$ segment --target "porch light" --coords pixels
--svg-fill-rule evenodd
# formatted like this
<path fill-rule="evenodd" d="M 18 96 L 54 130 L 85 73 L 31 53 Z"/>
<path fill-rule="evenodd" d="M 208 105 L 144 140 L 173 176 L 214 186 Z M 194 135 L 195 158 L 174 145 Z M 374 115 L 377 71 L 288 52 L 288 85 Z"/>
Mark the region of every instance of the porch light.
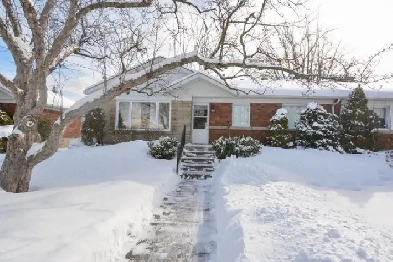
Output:
<path fill-rule="evenodd" d="M 213 114 L 215 111 L 215 109 L 214 104 L 210 104 L 210 110 Z"/>

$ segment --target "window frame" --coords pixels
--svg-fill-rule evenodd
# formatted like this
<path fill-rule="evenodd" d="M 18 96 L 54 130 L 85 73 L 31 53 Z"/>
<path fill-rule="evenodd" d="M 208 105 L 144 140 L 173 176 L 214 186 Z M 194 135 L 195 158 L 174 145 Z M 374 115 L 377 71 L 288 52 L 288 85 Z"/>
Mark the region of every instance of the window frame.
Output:
<path fill-rule="evenodd" d="M 295 107 L 301 108 L 300 109 L 300 113 L 301 115 L 301 111 L 307 109 L 307 104 L 283 104 L 282 107 L 283 108 L 287 110 L 287 112 L 289 112 L 288 108 Z M 289 130 L 293 130 L 296 129 L 296 124 L 295 126 L 296 121 L 298 121 L 300 119 L 300 115 L 299 114 L 299 119 L 295 120 L 294 125 L 294 126 L 289 126 L 289 120 L 288 123 L 288 128 Z M 288 115 L 287 113 L 287 117 L 288 119 Z"/>
<path fill-rule="evenodd" d="M 251 127 L 251 104 L 249 103 L 232 103 L 232 126 L 235 127 Z M 248 112 L 249 110 L 248 119 L 248 125 L 234 125 L 234 107 L 236 106 L 248 106 Z"/>
<path fill-rule="evenodd" d="M 367 107 L 375 113 L 374 109 L 384 109 L 385 111 L 385 127 L 382 128 L 378 127 L 379 130 L 390 130 L 391 128 L 391 124 L 390 117 L 391 119 L 390 112 L 390 106 L 374 106 L 370 107 L 371 106 Z"/>
<path fill-rule="evenodd" d="M 160 101 L 153 101 L 133 100 L 116 100 L 116 105 L 115 126 L 115 130 L 130 130 L 141 131 L 152 130 L 167 131 L 171 131 L 171 127 L 172 127 L 171 123 L 172 111 L 172 105 L 171 101 L 166 100 Z M 156 123 L 155 128 L 137 128 L 139 129 L 132 128 L 132 109 L 133 103 L 155 103 L 156 107 L 155 118 L 156 116 Z M 119 115 L 119 103 L 129 103 L 128 118 L 130 124 L 130 128 L 124 129 L 119 129 L 118 125 Z M 167 129 L 160 129 L 158 128 L 159 124 L 159 108 L 160 104 L 169 104 L 169 109 L 168 124 L 169 128 Z"/>

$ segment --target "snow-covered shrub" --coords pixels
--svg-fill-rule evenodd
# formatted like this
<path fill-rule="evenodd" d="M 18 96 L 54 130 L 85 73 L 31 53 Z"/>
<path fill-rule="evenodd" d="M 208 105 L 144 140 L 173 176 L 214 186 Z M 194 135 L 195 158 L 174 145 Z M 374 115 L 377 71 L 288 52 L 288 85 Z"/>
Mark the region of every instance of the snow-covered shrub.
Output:
<path fill-rule="evenodd" d="M 216 157 L 219 159 L 224 159 L 232 155 L 236 155 L 238 157 L 247 157 L 258 154 L 261 149 L 261 145 L 259 141 L 254 139 L 250 137 L 235 137 L 227 138 L 221 137 L 211 143 L 216 153 Z"/>
<path fill-rule="evenodd" d="M 0 126 L 7 125 L 12 125 L 14 124 L 12 118 L 5 112 L 1 110 L 0 111 Z"/>
<path fill-rule="evenodd" d="M 347 103 L 343 106 L 340 117 L 343 129 L 342 144 L 345 151 L 354 154 L 358 154 L 370 151 L 376 151 L 378 148 L 378 142 L 379 138 L 378 134 L 379 118 L 373 111 L 368 108 L 368 101 L 362 88 L 359 86 L 352 91 L 348 96 Z"/>
<path fill-rule="evenodd" d="M 86 145 L 90 146 L 103 145 L 104 132 L 105 122 L 105 115 L 102 109 L 100 108 L 96 108 L 87 113 L 84 120 L 81 131 L 82 135 L 82 142 Z"/>
<path fill-rule="evenodd" d="M 46 141 L 49 135 L 52 130 L 53 123 L 56 121 L 54 120 L 49 117 L 45 116 L 41 116 L 38 120 L 37 125 L 37 130 L 40 135 L 41 139 L 41 141 Z"/>
<path fill-rule="evenodd" d="M 13 125 L 13 121 L 9 115 L 5 112 L 1 110 L 0 111 L 0 126 L 11 125 Z M 7 149 L 7 145 L 8 139 L 7 137 L 1 137 L 0 140 L 0 153 L 5 153 Z"/>
<path fill-rule="evenodd" d="M 341 128 L 339 121 L 339 119 L 336 115 L 328 113 L 322 106 L 316 103 L 312 102 L 308 104 L 306 109 L 302 111 L 300 118 L 295 125 L 297 132 L 297 138 L 295 142 L 297 146 L 300 146 L 306 148 L 312 148 L 326 150 L 343 152 L 340 144 Z"/>
<path fill-rule="evenodd" d="M 276 112 L 274 116 L 270 119 L 271 123 L 270 128 L 269 126 L 270 131 L 270 135 L 267 139 L 268 145 L 275 147 L 288 148 L 290 148 L 294 146 L 293 139 L 292 135 L 289 133 L 288 129 L 288 125 L 287 110 L 283 108 L 279 108 Z"/>
<path fill-rule="evenodd" d="M 149 153 L 152 156 L 157 159 L 172 159 L 176 156 L 177 148 L 179 145 L 179 141 L 174 137 L 163 136 L 158 139 L 159 140 L 152 141 L 148 141 Z"/>

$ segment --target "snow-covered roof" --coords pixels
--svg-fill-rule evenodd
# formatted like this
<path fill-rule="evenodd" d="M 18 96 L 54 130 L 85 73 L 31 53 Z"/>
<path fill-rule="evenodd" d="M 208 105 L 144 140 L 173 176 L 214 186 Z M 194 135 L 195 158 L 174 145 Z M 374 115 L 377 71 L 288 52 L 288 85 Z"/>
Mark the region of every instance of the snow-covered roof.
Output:
<path fill-rule="evenodd" d="M 207 80 L 211 83 L 224 89 L 229 92 L 234 96 L 240 97 L 243 96 L 253 96 L 254 98 L 275 97 L 279 97 L 294 98 L 299 97 L 322 98 L 327 98 L 342 99 L 347 97 L 352 90 L 358 84 L 354 83 L 349 83 L 345 86 L 342 84 L 337 84 L 331 88 L 322 88 L 318 86 L 314 86 L 311 90 L 306 86 L 294 81 L 265 81 L 258 85 L 249 79 L 232 81 L 230 84 L 232 88 L 240 90 L 238 91 L 228 88 L 223 80 L 211 74 L 199 70 L 180 67 L 180 69 L 187 71 L 187 74 L 176 79 L 171 77 L 168 78 L 171 82 L 156 81 L 156 88 L 152 84 L 151 90 L 154 94 L 156 89 L 160 91 L 156 93 L 164 93 L 171 92 L 172 90 L 198 78 Z M 393 90 L 381 90 L 364 88 L 366 95 L 369 99 L 393 99 Z M 133 73 L 138 72 L 144 69 L 144 65 L 149 64 L 153 61 L 153 64 L 160 63 L 165 60 L 165 57 L 158 57 L 154 59 L 133 68 L 128 72 Z M 103 80 L 85 89 L 84 93 L 88 95 L 103 88 Z M 117 76 L 114 76 L 107 80 L 113 82 Z M 145 85 L 141 85 L 142 89 Z"/>
<path fill-rule="evenodd" d="M 64 108 L 68 108 L 72 106 L 72 105 L 76 102 L 68 98 L 64 97 L 61 98 L 61 96 L 52 92 L 53 91 L 48 91 L 47 99 L 47 103 L 46 107 L 52 108 L 56 108 L 57 109 L 61 107 Z M 10 96 L 10 99 L 14 100 L 13 97 L 13 95 L 7 88 L 0 84 L 0 90 L 4 91 L 6 94 Z"/>
<path fill-rule="evenodd" d="M 298 83 L 294 81 L 275 81 L 273 84 L 272 81 L 266 81 L 266 86 L 265 88 L 256 84 L 249 80 L 241 80 L 243 81 L 238 81 L 234 87 L 235 87 L 242 91 L 237 92 L 239 96 L 245 95 L 254 96 L 264 96 L 287 97 L 311 97 L 318 98 L 316 97 L 325 98 L 347 98 L 352 89 L 358 85 L 355 84 L 348 84 L 347 86 L 339 85 L 338 84 L 331 88 L 322 88 L 315 86 L 310 90 L 308 91 L 307 87 Z M 383 89 L 379 90 L 371 89 L 364 88 L 366 96 L 370 99 L 375 99 L 379 98 L 384 99 L 393 99 L 393 90 L 389 90 Z"/>

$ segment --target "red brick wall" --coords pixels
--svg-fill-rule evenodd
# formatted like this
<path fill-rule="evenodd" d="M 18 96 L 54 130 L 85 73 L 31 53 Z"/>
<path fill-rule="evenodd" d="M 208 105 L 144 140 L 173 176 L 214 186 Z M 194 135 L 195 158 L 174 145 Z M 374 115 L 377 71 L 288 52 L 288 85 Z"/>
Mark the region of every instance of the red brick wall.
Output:
<path fill-rule="evenodd" d="M 210 103 L 210 109 L 209 107 L 210 112 L 209 123 L 210 126 L 231 126 L 232 124 L 232 103 Z M 212 112 L 212 108 L 214 108 L 214 112 Z"/>
<path fill-rule="evenodd" d="M 332 105 L 330 104 L 321 104 L 321 105 L 328 113 L 332 113 Z"/>
<path fill-rule="evenodd" d="M 282 104 L 264 103 L 251 103 L 250 108 L 250 125 L 253 127 L 266 127 L 270 125 L 270 120 L 272 116 L 276 113 L 276 110 L 282 107 Z"/>
<path fill-rule="evenodd" d="M 0 105 L 0 109 L 5 112 L 12 118 L 16 111 L 16 103 L 3 103 L 1 104 Z"/>
<path fill-rule="evenodd" d="M 389 150 L 393 149 L 393 134 L 380 134 L 379 144 L 380 148 L 380 150 Z"/>
<path fill-rule="evenodd" d="M 81 137 L 81 125 L 82 123 L 81 118 L 78 118 L 72 122 L 66 129 L 63 136 L 65 138 L 77 138 Z M 45 117 L 51 119 L 53 122 L 57 120 L 60 115 L 60 112 L 55 110 L 53 110 L 45 109 L 43 113 L 42 112 L 41 117 Z"/>

